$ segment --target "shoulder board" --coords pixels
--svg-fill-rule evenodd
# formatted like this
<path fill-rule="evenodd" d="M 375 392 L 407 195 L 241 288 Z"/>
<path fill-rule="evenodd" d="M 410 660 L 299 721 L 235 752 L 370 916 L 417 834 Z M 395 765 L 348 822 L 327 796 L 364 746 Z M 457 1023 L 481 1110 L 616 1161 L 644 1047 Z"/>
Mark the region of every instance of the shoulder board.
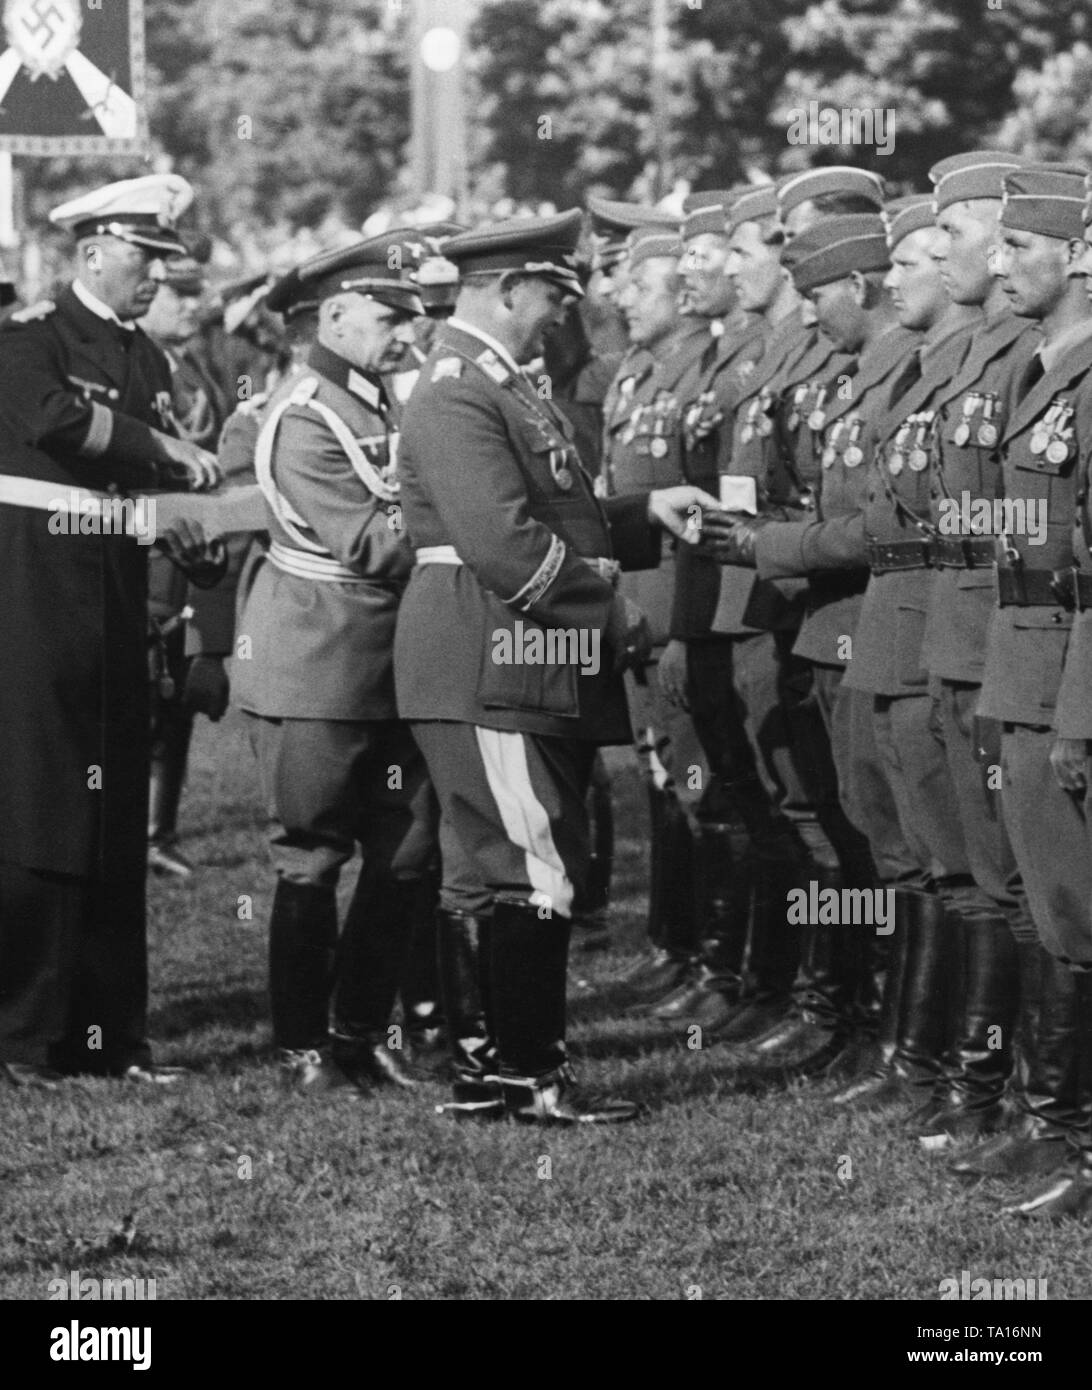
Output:
<path fill-rule="evenodd" d="M 316 377 L 304 376 L 293 388 L 289 399 L 291 405 L 303 405 L 308 403 L 319 389 L 319 382 Z"/>
<path fill-rule="evenodd" d="M 446 378 L 457 379 L 461 376 L 463 363 L 458 356 L 438 358 L 434 366 L 430 380 L 435 383 Z"/>
<path fill-rule="evenodd" d="M 236 413 L 247 415 L 254 413 L 261 409 L 269 402 L 269 392 L 261 392 L 245 400 L 239 402 L 236 407 Z"/>
<path fill-rule="evenodd" d="M 487 348 L 475 358 L 477 364 L 490 378 L 501 385 L 508 380 L 511 374 L 492 349 Z"/>
<path fill-rule="evenodd" d="M 23 324 L 43 319 L 55 311 L 57 305 L 51 300 L 42 300 L 9 314 L 8 321 Z"/>

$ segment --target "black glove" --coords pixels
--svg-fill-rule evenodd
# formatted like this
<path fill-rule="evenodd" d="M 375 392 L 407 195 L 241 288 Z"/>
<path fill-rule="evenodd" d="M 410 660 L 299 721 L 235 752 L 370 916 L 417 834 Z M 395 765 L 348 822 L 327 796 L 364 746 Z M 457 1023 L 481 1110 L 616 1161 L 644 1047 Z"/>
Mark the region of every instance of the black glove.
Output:
<path fill-rule="evenodd" d="M 182 696 L 183 707 L 189 712 L 205 714 L 212 722 L 218 722 L 228 709 L 230 686 L 223 658 L 214 656 L 197 656 L 192 659 L 189 665 Z"/>
<path fill-rule="evenodd" d="M 712 556 L 719 564 L 755 568 L 755 539 L 758 531 L 770 520 L 766 516 L 750 517 L 738 516 L 727 535 L 709 543 Z"/>

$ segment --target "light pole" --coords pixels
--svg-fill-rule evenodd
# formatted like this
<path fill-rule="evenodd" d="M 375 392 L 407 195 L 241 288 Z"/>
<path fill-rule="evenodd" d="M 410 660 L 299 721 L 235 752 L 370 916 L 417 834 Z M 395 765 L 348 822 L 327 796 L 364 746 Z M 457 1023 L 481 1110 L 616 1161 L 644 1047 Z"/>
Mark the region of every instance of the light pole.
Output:
<path fill-rule="evenodd" d="M 436 192 L 453 198 L 458 213 L 464 211 L 467 198 L 466 121 L 465 117 L 466 37 L 473 6 L 466 0 L 412 0 L 413 18 L 410 28 L 412 85 L 411 90 L 412 131 L 411 156 L 414 191 L 419 195 Z"/>

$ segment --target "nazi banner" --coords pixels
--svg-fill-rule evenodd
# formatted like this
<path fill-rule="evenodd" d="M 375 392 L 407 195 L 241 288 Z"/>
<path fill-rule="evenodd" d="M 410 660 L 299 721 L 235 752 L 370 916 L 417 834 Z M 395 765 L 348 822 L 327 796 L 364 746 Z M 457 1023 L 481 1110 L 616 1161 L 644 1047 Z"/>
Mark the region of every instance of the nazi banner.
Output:
<path fill-rule="evenodd" d="M 0 151 L 34 155 L 69 155 L 144 151 L 147 141 L 144 81 L 143 0 L 3 0 L 0 52 Z"/>

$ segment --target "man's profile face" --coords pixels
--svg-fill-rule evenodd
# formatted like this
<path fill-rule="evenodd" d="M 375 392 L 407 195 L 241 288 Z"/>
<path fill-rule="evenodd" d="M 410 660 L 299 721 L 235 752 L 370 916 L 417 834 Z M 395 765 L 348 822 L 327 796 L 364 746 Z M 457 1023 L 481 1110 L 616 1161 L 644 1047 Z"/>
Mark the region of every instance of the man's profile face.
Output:
<path fill-rule="evenodd" d="M 847 277 L 815 288 L 809 291 L 808 297 L 814 306 L 816 321 L 821 331 L 840 351 L 853 352 L 858 350 L 863 339 L 865 322 L 864 312 L 855 295 L 853 280 Z"/>
<path fill-rule="evenodd" d="M 907 329 L 924 330 L 936 324 L 948 307 L 950 301 L 941 276 L 940 265 L 934 254 L 938 233 L 935 227 L 922 227 L 901 238 L 891 253 L 892 267 L 885 278 L 884 287 L 890 291 L 893 306 L 900 325 Z"/>
<path fill-rule="evenodd" d="M 398 370 L 408 347 L 414 343 L 413 315 L 378 302 L 347 290 L 322 305 L 322 321 L 326 331 L 322 336 L 325 343 L 357 369 L 378 374 Z"/>
<path fill-rule="evenodd" d="M 568 308 L 573 299 L 561 286 L 540 275 L 529 275 L 520 279 L 508 292 L 512 325 L 518 341 L 513 356 L 517 363 L 522 365 L 542 355 L 544 348 L 544 339 L 547 334 L 564 323 Z"/>
<path fill-rule="evenodd" d="M 725 271 L 736 283 L 739 307 L 747 312 L 762 313 L 771 307 L 776 299 L 784 278 L 781 265 L 781 246 L 767 244 L 759 224 L 755 222 L 745 222 L 737 228 L 731 237 L 731 252 Z"/>
<path fill-rule="evenodd" d="M 146 314 L 156 296 L 165 273 L 162 254 L 109 235 L 100 235 L 86 240 L 80 246 L 80 280 L 123 321 L 140 318 Z"/>
<path fill-rule="evenodd" d="M 705 231 L 688 239 L 679 261 L 678 271 L 688 292 L 692 312 L 704 317 L 719 318 L 730 312 L 734 303 L 733 283 L 724 275 L 729 253 L 728 236 Z"/>
<path fill-rule="evenodd" d="M 678 301 L 679 283 L 675 260 L 671 257 L 654 256 L 642 261 L 630 272 L 625 289 L 619 300 L 619 305 L 625 317 L 631 343 L 638 346 L 650 347 L 663 340 L 675 327 L 678 321 Z"/>
<path fill-rule="evenodd" d="M 197 332 L 199 325 L 199 314 L 202 298 L 200 292 L 181 292 L 169 284 L 163 283 L 143 319 L 142 326 L 144 330 L 161 343 L 180 346 L 189 341 Z"/>
<path fill-rule="evenodd" d="M 998 259 L 998 274 L 1002 287 L 1016 314 L 1041 320 L 1047 317 L 1063 298 L 1068 281 L 1067 272 L 1066 241 L 1036 233 L 1002 227 L 1000 231 L 1001 249 Z"/>
<path fill-rule="evenodd" d="M 989 268 L 989 249 L 997 240 L 996 217 L 997 203 L 993 200 L 978 200 L 979 207 L 967 201 L 954 204 L 942 210 L 937 217 L 938 235 L 934 251 L 940 265 L 941 277 L 953 302 L 961 304 L 980 305 L 987 299 L 993 280 Z M 992 210 L 992 217 L 983 209 L 982 204 Z"/>

